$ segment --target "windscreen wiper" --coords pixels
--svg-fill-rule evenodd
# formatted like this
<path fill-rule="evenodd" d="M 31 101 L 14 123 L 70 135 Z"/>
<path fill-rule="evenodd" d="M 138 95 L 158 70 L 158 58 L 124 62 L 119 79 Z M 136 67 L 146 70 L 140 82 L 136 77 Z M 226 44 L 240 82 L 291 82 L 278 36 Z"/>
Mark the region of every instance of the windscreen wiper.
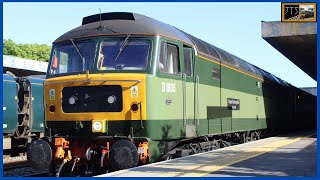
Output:
<path fill-rule="evenodd" d="M 116 57 L 114 60 L 114 63 L 116 61 L 122 52 L 127 43 L 130 36 L 130 34 L 128 34 L 122 44 Z"/>
<path fill-rule="evenodd" d="M 82 59 L 83 67 L 85 67 L 85 59 L 82 55 L 79 49 L 75 43 L 74 43 L 73 39 L 70 39 L 70 40 L 78 53 L 81 59 Z"/>

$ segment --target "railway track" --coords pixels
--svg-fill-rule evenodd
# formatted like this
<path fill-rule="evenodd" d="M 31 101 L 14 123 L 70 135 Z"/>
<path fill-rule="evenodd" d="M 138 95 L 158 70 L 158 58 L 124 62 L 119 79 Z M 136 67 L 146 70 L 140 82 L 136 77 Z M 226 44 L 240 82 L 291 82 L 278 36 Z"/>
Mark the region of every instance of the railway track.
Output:
<path fill-rule="evenodd" d="M 20 168 L 28 167 L 29 165 L 27 161 L 28 160 L 24 160 L 16 162 L 4 163 L 3 166 L 3 170 L 5 171 L 13 169 Z"/>
<path fill-rule="evenodd" d="M 6 177 L 43 177 L 48 176 L 48 172 L 43 171 L 35 170 L 29 166 L 29 164 L 27 161 L 26 156 L 11 157 L 5 156 L 4 155 L 3 164 L 3 176 Z"/>
<path fill-rule="evenodd" d="M 36 170 L 27 165 L 25 166 L 18 166 L 7 168 L 4 167 L 3 172 L 3 177 L 48 177 L 49 175 L 50 174 L 46 171 L 42 171 Z"/>
<path fill-rule="evenodd" d="M 48 177 L 49 175 L 49 173 L 47 172 L 41 172 L 43 173 L 39 172 L 41 173 L 36 173 L 29 175 L 23 176 L 26 177 Z"/>

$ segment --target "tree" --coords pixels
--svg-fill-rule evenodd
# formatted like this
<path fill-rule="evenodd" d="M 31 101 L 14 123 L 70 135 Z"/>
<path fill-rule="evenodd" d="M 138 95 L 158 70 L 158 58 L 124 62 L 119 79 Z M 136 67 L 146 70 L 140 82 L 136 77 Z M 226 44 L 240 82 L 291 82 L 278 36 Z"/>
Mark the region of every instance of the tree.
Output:
<path fill-rule="evenodd" d="M 51 46 L 44 44 L 17 44 L 13 41 L 11 39 L 7 39 L 9 40 L 4 39 L 3 44 L 3 54 L 6 55 L 16 56 L 18 57 L 36 60 L 46 62 L 48 62 L 50 57 Z"/>

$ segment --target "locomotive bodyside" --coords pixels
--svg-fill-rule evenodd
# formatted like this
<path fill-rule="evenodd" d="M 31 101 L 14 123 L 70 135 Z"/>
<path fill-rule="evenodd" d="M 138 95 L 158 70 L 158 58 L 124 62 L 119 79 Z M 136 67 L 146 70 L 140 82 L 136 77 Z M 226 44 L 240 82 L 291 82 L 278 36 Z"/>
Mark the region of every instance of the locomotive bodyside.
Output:
<path fill-rule="evenodd" d="M 3 74 L 3 150 L 11 149 L 12 146 L 11 137 L 15 132 L 16 129 L 18 116 L 17 111 L 17 102 L 15 98 L 16 98 L 17 94 L 16 86 L 16 82 L 12 76 L 5 74 Z"/>
<path fill-rule="evenodd" d="M 36 133 L 37 135 L 37 137 L 43 137 L 44 135 L 44 123 L 45 119 L 44 114 L 44 90 L 43 85 L 44 81 L 44 77 L 39 77 L 27 76 L 29 77 L 25 77 L 30 81 L 31 85 L 32 97 L 32 110 L 33 116 L 32 129 L 32 133 Z"/>
<path fill-rule="evenodd" d="M 43 137 L 44 133 L 44 124 L 43 91 L 43 78 L 37 78 L 29 76 L 27 77 L 16 77 L 12 73 L 8 74 L 3 74 L 3 131 L 3 149 L 8 150 L 16 148 L 26 148 L 29 138 L 30 142 L 32 138 Z"/>

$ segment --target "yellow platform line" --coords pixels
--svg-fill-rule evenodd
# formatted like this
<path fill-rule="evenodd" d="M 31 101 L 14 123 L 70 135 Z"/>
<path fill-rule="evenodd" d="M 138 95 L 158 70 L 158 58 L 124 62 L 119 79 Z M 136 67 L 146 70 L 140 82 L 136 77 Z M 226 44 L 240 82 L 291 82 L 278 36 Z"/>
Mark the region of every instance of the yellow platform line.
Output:
<path fill-rule="evenodd" d="M 204 164 L 197 164 L 196 166 L 188 167 L 188 171 L 190 171 L 190 173 L 182 173 L 176 172 L 175 176 L 194 177 L 198 177 L 206 175 L 219 170 L 236 163 L 255 157 L 266 153 L 275 150 L 279 148 L 296 142 L 304 138 L 302 137 L 297 137 L 299 138 L 287 139 L 271 143 L 257 147 L 229 156 L 213 160 Z"/>

